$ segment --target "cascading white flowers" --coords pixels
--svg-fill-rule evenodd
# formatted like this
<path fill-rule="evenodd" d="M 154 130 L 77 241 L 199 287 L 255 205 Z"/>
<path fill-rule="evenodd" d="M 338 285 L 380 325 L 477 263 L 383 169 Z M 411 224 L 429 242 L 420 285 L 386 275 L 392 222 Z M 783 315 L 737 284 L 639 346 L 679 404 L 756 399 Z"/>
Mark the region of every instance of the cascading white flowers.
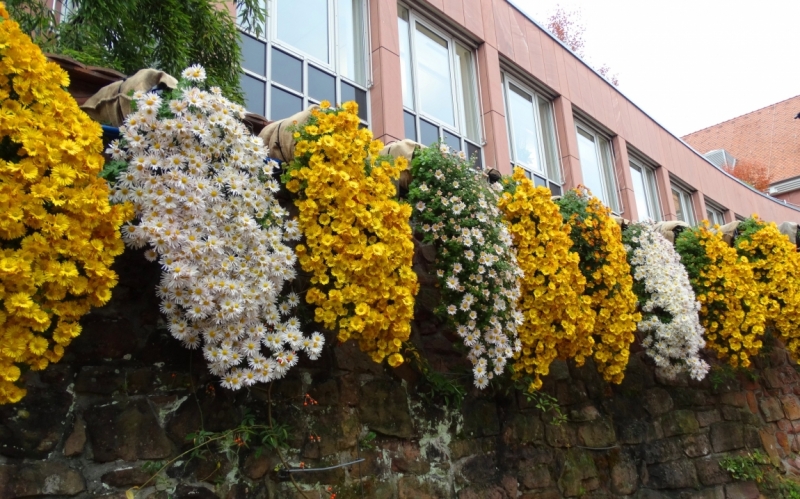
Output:
<path fill-rule="evenodd" d="M 517 262 L 512 240 L 497 206 L 497 195 L 472 167 L 463 152 L 452 152 L 443 144 L 418 151 L 412 163 L 412 182 L 409 189 L 409 201 L 414 207 L 412 222 L 421 233 L 425 242 L 437 249 L 436 266 L 442 300 L 438 311 L 456 331 L 469 351 L 467 356 L 473 365 L 474 385 L 480 389 L 486 388 L 493 377 L 504 372 L 509 359 L 522 348 L 516 330 L 524 318 L 517 306 L 520 294 L 520 279 L 523 274 Z"/>
<path fill-rule="evenodd" d="M 312 360 L 318 358 L 325 340 L 322 334 L 303 335 L 298 318 L 289 315 L 300 301 L 294 292 L 281 299 L 284 283 L 295 278 L 295 252 L 284 242 L 301 238 L 297 222 L 290 219 L 273 194 L 281 188 L 272 175 L 278 164 L 264 161 L 268 152 L 260 139 L 249 132 L 241 121 L 246 110 L 222 96 L 218 88 L 201 89 L 206 71 L 196 64 L 184 71 L 178 89 L 162 96 L 154 92 L 133 94 L 137 110 L 126 118 L 119 141 L 112 142 L 107 152 L 127 166 L 116 176 L 114 200 L 134 202 L 137 221 L 122 228 L 125 242 L 134 249 L 149 246 L 145 256 L 152 261 L 158 259 L 164 271 L 156 294 L 161 298 L 161 310 L 169 317 L 169 332 L 189 349 L 202 348 L 212 373 L 222 378 L 222 386 L 233 389 L 279 378 L 298 362 L 298 351 L 305 351 Z"/>
<path fill-rule="evenodd" d="M 665 377 L 673 379 L 682 372 L 688 372 L 691 377 L 698 380 L 704 379 L 710 367 L 698 354 L 705 345 L 704 330 L 700 323 L 698 314 L 700 305 L 691 286 L 687 272 L 672 244 L 658 232 L 652 224 L 644 222 L 632 224 L 624 230 L 623 237 L 636 283 L 634 289 L 639 297 L 643 317 L 637 328 L 647 336 L 641 341 L 647 355 L 652 358 Z"/>

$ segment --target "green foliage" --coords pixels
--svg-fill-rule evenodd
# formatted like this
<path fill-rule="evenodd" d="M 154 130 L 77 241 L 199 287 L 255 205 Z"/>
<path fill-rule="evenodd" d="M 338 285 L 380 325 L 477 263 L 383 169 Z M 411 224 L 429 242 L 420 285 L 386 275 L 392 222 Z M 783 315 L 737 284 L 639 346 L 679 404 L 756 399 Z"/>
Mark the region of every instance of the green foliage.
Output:
<path fill-rule="evenodd" d="M 768 457 L 759 450 L 756 450 L 741 456 L 727 456 L 719 461 L 720 467 L 729 472 L 732 478 L 745 481 L 754 480 L 759 483 L 763 481 L 765 476 L 763 466 L 769 464 Z"/>
<path fill-rule="evenodd" d="M 46 3 L 39 0 L 6 0 L 9 12 L 44 50 L 67 55 L 87 64 L 110 67 L 129 75 L 141 69 L 150 67 L 162 70 L 177 77 L 182 70 L 192 64 L 201 64 L 206 68 L 209 85 L 219 86 L 225 95 L 238 102 L 242 102 L 239 80 L 241 52 L 236 21 L 220 0 L 73 0 L 72 10 L 61 23 L 56 24 L 54 12 L 41 6 Z M 240 22 L 245 28 L 259 33 L 266 16 L 259 0 L 236 0 L 242 14 Z"/>
<path fill-rule="evenodd" d="M 376 439 L 377 435 L 374 431 L 368 432 L 364 438 L 360 440 L 360 447 L 366 450 L 370 450 L 374 449 L 373 441 Z"/>
<path fill-rule="evenodd" d="M 533 380 L 529 377 L 524 377 L 516 381 L 514 388 L 518 390 L 525 396 L 528 403 L 533 405 L 542 412 L 551 416 L 549 423 L 554 426 L 560 426 L 568 421 L 568 417 L 562 410 L 562 408 L 555 397 L 539 390 L 531 392 L 527 388 Z"/>
<path fill-rule="evenodd" d="M 466 393 L 464 386 L 458 381 L 456 373 L 442 373 L 434 370 L 430 365 L 427 359 L 410 343 L 405 343 L 403 354 L 413 368 L 423 376 L 415 392 L 428 403 L 436 405 L 444 404 L 448 408 L 460 408 Z"/>
<path fill-rule="evenodd" d="M 675 241 L 675 245 L 676 251 L 681 255 L 681 261 L 685 267 L 692 283 L 696 282 L 700 278 L 702 271 L 712 263 L 710 259 L 706 254 L 704 245 L 700 244 L 699 228 L 693 227 L 680 232 Z"/>
<path fill-rule="evenodd" d="M 574 190 L 569 190 L 559 199 L 555 201 L 558 206 L 565 223 L 569 223 L 571 228 L 570 237 L 573 242 L 572 251 L 580 255 L 579 267 L 583 276 L 591 276 L 603 266 L 606 260 L 597 251 L 583 233 L 584 229 L 584 223 L 574 223 L 574 221 L 582 222 L 587 221 L 594 225 L 596 216 L 588 211 L 589 197 Z"/>

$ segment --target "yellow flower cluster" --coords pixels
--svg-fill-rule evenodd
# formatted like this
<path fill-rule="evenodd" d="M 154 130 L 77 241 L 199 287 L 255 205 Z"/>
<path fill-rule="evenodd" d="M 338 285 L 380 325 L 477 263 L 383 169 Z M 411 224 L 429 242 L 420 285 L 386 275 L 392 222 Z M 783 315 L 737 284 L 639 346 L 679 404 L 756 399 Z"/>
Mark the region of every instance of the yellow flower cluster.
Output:
<path fill-rule="evenodd" d="M 295 133 L 296 140 L 295 157 L 284 177 L 289 191 L 300 194 L 295 203 L 299 210 L 300 227 L 306 239 L 296 250 L 301 267 L 312 274 L 310 288 L 306 296 L 307 303 L 315 305 L 315 320 L 336 332 L 340 342 L 356 338 L 361 349 L 379 363 L 386 358 L 393 367 L 402 364 L 401 345 L 408 339 L 418 285 L 412 266 L 414 247 L 409 222 L 411 207 L 394 199 L 396 191 L 393 182 L 408 165 L 403 157 L 393 161 L 377 157 L 383 146 L 380 141 L 373 141 L 371 131 L 360 129 L 356 103 L 346 102 L 341 109 L 331 109 L 325 101 L 305 125 L 300 125 Z"/>
<path fill-rule="evenodd" d="M 82 331 L 77 321 L 93 307 L 107 303 L 118 277 L 109 267 L 124 248 L 118 227 L 133 214 L 129 205 L 110 206 L 108 185 L 98 175 L 103 165 L 101 127 L 89 119 L 63 87 L 69 83 L 66 73 L 44 57 L 40 50 L 9 16 L 0 3 L 0 138 L 0 342 L 0 404 L 17 402 L 26 392 L 15 384 L 21 375 L 20 366 L 40 370 L 62 358 L 65 346 Z"/>
<path fill-rule="evenodd" d="M 598 370 L 607 382 L 621 383 L 629 357 L 629 349 L 642 314 L 636 311 L 638 301 L 633 289 L 633 280 L 625 249 L 621 240 L 621 228 L 611 217 L 610 210 L 598 199 L 577 191 L 571 191 L 559 200 L 559 206 L 571 229 L 570 234 L 574 244 L 573 249 L 580 257 L 580 269 L 586 279 L 585 295 L 590 299 L 592 308 L 596 313 L 593 335 L 594 347 L 593 356 Z M 575 359 L 580 366 L 583 356 L 578 355 Z"/>
<path fill-rule="evenodd" d="M 524 316 L 524 323 L 517 330 L 523 349 L 515 354 L 515 377 L 532 376 L 529 391 L 539 390 L 542 384 L 541 377 L 548 374 L 551 362 L 558 357 L 575 359 L 582 364 L 585 358 L 592 354 L 594 341 L 592 337 L 595 315 L 590 306 L 591 299 L 583 295 L 587 281 L 580 271 L 578 254 L 571 251 L 570 228 L 564 223 L 558 207 L 551 201 L 551 192 L 546 187 L 535 187 L 520 169 L 516 169 L 512 178 L 503 178 L 505 190 L 498 202 L 517 251 L 518 262 L 524 273 L 521 285 L 520 309 Z"/>
<path fill-rule="evenodd" d="M 700 316 L 702 324 L 706 330 L 707 346 L 714 350 L 719 358 L 726 359 L 734 367 L 748 367 L 752 356 L 756 355 L 761 348 L 767 309 L 759 298 L 759 290 L 754 279 L 753 270 L 746 258 L 738 256 L 736 250 L 727 244 L 720 233 L 711 229 L 705 220 L 702 225 L 681 233 L 676 242 L 676 247 L 686 268 L 698 300 L 701 304 Z"/>
<path fill-rule="evenodd" d="M 767 323 L 773 327 L 784 340 L 789 351 L 795 359 L 800 359 L 800 273 L 800 254 L 788 238 L 780 232 L 774 223 L 765 223 L 757 219 L 751 219 L 741 224 L 751 226 L 754 232 L 745 230 L 735 243 L 739 255 L 747 258 L 753 271 L 756 284 L 756 290 L 760 303 L 764 305 Z"/>

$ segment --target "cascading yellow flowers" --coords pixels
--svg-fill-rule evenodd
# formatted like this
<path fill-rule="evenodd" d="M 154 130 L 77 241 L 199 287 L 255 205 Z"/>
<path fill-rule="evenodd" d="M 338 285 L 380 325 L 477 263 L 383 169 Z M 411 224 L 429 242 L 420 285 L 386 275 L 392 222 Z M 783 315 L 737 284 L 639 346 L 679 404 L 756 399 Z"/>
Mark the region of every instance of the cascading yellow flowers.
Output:
<path fill-rule="evenodd" d="M 518 262 L 524 273 L 521 284 L 520 309 L 524 316 L 524 322 L 517 330 L 523 349 L 515 354 L 514 370 L 516 378 L 530 377 L 529 391 L 539 390 L 542 384 L 541 377 L 548 374 L 550 365 L 555 358 L 575 358 L 580 364 L 592 354 L 594 341 L 592 337 L 595 315 L 590 306 L 591 298 L 583 296 L 586 280 L 580 271 L 578 254 L 571 251 L 570 229 L 564 222 L 557 206 L 551 199 L 551 191 L 544 187 L 535 187 L 520 169 L 516 169 L 512 178 L 503 178 L 504 191 L 498 202 L 516 249 Z"/>
<path fill-rule="evenodd" d="M 735 247 L 740 256 L 746 257 L 754 273 L 755 283 L 760 303 L 766 307 L 765 314 L 767 322 L 782 338 L 794 359 L 800 360 L 800 272 L 800 254 L 788 238 L 780 232 L 774 223 L 766 223 L 755 217 L 742 222 L 738 228 L 740 235 L 735 241 Z"/>
<path fill-rule="evenodd" d="M 133 214 L 129 205 L 109 205 L 109 187 L 98 175 L 103 165 L 101 128 L 79 109 L 73 98 L 62 88 L 68 84 L 67 74 L 55 64 L 47 61 L 40 50 L 9 16 L 4 6 L 0 3 L 0 137 L 0 317 L 0 404 L 17 402 L 26 392 L 17 385 L 23 366 L 39 371 L 62 357 L 65 348 L 81 331 L 78 320 L 92 308 L 108 302 L 118 277 L 109 267 L 124 248 L 118 227 Z"/>
<path fill-rule="evenodd" d="M 753 270 L 747 258 L 738 256 L 736 250 L 725 242 L 721 233 L 711 229 L 705 220 L 702 225 L 682 232 L 676 240 L 676 248 L 687 271 L 701 307 L 700 314 L 701 322 L 706 331 L 707 346 L 716 352 L 719 359 L 726 359 L 732 367 L 748 367 L 752 356 L 757 355 L 762 346 L 761 337 L 764 333 L 767 309 L 759 297 L 759 290 L 754 278 Z"/>
<path fill-rule="evenodd" d="M 557 203 L 563 217 L 570 227 L 570 236 L 574 243 L 572 250 L 580 256 L 580 269 L 586 280 L 585 296 L 589 297 L 592 308 L 596 314 L 592 338 L 594 345 L 592 356 L 599 371 L 607 382 L 621 383 L 630 353 L 629 349 L 641 315 L 637 310 L 637 298 L 633 290 L 633 280 L 625 249 L 621 240 L 621 228 L 611 217 L 610 210 L 599 200 L 585 193 L 575 190 L 567 192 Z M 580 366 L 584 357 L 578 354 L 576 361 Z"/>
<path fill-rule="evenodd" d="M 310 287 L 305 300 L 315 306 L 315 320 L 336 333 L 339 341 L 357 340 L 362 351 L 368 353 L 376 363 L 386 359 L 394 367 L 402 364 L 401 345 L 409 338 L 414 309 L 414 298 L 418 290 L 417 278 L 412 268 L 414 248 L 410 223 L 411 207 L 394 199 L 396 191 L 393 182 L 408 165 L 404 157 L 392 160 L 377 157 L 383 146 L 380 141 L 373 141 L 370 130 L 359 128 L 357 106 L 354 102 L 345 103 L 341 109 L 330 109 L 328 102 L 323 102 L 320 109 L 314 110 L 308 122 L 297 126 L 295 156 L 284 176 L 287 188 L 300 197 L 294 202 L 299 209 L 300 228 L 307 240 L 295 249 L 302 269 L 312 274 Z"/>

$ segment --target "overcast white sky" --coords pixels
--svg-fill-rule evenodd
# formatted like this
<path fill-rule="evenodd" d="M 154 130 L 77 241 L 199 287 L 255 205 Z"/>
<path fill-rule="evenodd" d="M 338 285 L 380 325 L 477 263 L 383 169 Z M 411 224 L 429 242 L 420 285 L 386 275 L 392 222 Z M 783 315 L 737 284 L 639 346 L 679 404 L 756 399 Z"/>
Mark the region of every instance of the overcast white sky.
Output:
<path fill-rule="evenodd" d="M 585 32 L 587 62 L 596 66 L 606 64 L 618 75 L 621 91 L 653 118 L 672 132 L 680 136 L 800 94 L 800 0 L 511 0 L 515 4 L 542 25 L 559 3 L 567 10 L 580 10 Z"/>

